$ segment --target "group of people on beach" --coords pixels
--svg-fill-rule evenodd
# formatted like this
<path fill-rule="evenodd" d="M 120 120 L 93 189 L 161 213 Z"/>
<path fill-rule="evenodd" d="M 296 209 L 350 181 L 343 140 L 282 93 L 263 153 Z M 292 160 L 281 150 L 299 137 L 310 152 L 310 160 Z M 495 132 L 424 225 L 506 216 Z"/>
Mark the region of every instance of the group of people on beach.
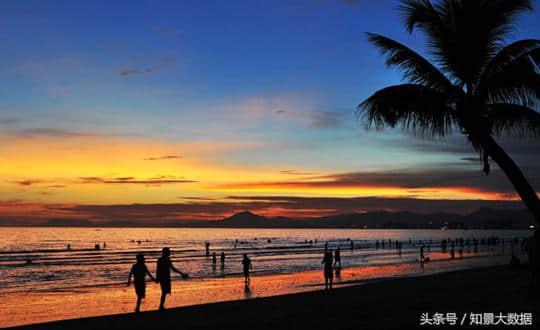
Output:
<path fill-rule="evenodd" d="M 136 257 L 136 262 L 132 267 L 128 277 L 127 286 L 130 286 L 132 277 L 134 278 L 134 285 L 137 298 L 135 312 L 140 312 L 140 307 L 142 300 L 146 295 L 146 275 L 153 281 L 160 284 L 161 294 L 159 309 L 161 311 L 165 310 L 165 301 L 168 294 L 171 294 L 171 270 L 181 275 L 182 279 L 189 279 L 189 274 L 174 267 L 170 259 L 170 250 L 167 246 L 162 249 L 162 256 L 157 261 L 155 279 L 152 275 L 145 264 L 145 258 L 142 253 L 138 253 Z M 250 271 L 252 267 L 251 259 L 245 253 L 242 260 L 244 277 L 246 286 L 248 286 L 250 282 Z M 225 257 L 224 253 L 222 251 L 221 260 L 223 266 Z M 214 252 L 213 258 L 214 268 L 216 261 L 216 257 Z"/>
<path fill-rule="evenodd" d="M 137 254 L 137 261 L 132 267 L 128 279 L 128 287 L 131 283 L 131 278 L 134 277 L 135 290 L 137 297 L 136 312 L 140 311 L 141 300 L 145 298 L 146 290 L 145 280 L 148 275 L 152 281 L 160 284 L 161 296 L 159 310 L 165 310 L 164 306 L 167 295 L 171 293 L 171 271 L 178 273 L 184 279 L 189 278 L 188 274 L 174 267 L 170 259 L 170 249 L 166 247 L 162 249 L 162 255 L 157 261 L 155 279 L 145 265 L 145 259 L 142 253 Z M 472 245 L 476 253 L 479 245 L 486 245 L 490 250 L 492 246 L 500 245 L 504 250 L 504 240 L 497 237 L 479 239 L 459 238 L 454 240 L 446 239 L 442 240 L 440 245 L 442 252 L 447 252 L 450 245 L 450 256 L 454 259 L 454 249 L 459 248 L 459 255 L 462 256 L 462 250 L 465 245 L 469 250 Z M 324 272 L 325 290 L 332 289 L 335 271 L 335 276 L 339 277 L 341 272 L 341 250 L 339 246 L 334 250 L 328 249 L 328 243 L 325 243 L 322 262 Z M 522 253 L 528 252 L 533 276 L 533 284 L 534 288 L 539 288 L 540 261 L 538 245 L 539 237 L 537 230 L 534 237 L 522 240 Z M 244 281 L 247 288 L 250 284 L 250 271 L 252 267 L 252 260 L 244 253 L 241 261 L 243 270 Z M 430 259 L 425 255 L 426 247 L 429 252 L 432 241 L 419 241 L 420 255 L 419 261 L 422 265 Z M 388 240 L 388 247 L 395 247 L 401 255 L 401 242 Z M 212 252 L 212 266 L 215 271 L 217 260 L 216 253 Z M 517 238 L 511 240 L 512 257 L 514 258 L 514 246 L 519 242 Z M 210 243 L 205 242 L 206 257 L 210 257 Z M 221 252 L 220 257 L 222 269 L 225 263 L 225 253 Z M 381 246 L 385 249 L 385 241 L 381 240 Z M 378 250 L 380 245 L 378 240 L 375 245 Z M 410 239 L 408 244 L 416 245 Z M 351 252 L 354 245 L 351 244 Z"/>

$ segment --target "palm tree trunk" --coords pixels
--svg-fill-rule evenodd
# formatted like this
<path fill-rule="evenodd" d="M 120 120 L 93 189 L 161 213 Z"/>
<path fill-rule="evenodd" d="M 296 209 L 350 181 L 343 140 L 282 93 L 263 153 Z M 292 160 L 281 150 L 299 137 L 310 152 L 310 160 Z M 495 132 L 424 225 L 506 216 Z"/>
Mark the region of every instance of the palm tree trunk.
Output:
<path fill-rule="evenodd" d="M 540 225 L 540 201 L 536 192 L 528 182 L 520 169 L 507 153 L 503 150 L 491 136 L 489 136 L 481 140 L 485 149 L 489 155 L 498 165 L 503 171 L 511 182 L 524 203 L 533 215 L 537 223 Z"/>

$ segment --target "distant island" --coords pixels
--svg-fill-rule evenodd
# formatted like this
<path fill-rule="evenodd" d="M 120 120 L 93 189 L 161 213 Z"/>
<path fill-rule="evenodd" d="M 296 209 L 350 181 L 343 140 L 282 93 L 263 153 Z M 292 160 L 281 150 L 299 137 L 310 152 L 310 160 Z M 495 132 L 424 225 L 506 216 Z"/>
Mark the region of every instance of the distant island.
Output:
<path fill-rule="evenodd" d="M 258 215 L 248 211 L 240 212 L 220 220 L 166 220 L 160 221 L 126 220 L 104 221 L 96 222 L 88 220 L 50 219 L 38 224 L 20 224 L 15 221 L 3 220 L 0 226 L 35 226 L 62 227 L 66 226 L 75 227 L 192 227 L 215 228 L 345 228 L 368 229 L 500 229 L 527 229 L 535 224 L 532 215 L 526 210 L 499 210 L 483 208 L 471 213 L 463 215 L 443 212 L 437 213 L 427 213 L 376 211 L 309 218 L 269 217 Z"/>

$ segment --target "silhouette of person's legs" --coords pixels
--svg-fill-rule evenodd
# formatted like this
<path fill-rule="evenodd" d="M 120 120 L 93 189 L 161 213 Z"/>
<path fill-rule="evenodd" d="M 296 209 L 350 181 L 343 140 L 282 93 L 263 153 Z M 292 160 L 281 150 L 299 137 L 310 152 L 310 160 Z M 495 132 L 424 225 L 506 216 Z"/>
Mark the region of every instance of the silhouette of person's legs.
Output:
<path fill-rule="evenodd" d="M 164 292 L 162 292 L 161 299 L 160 298 L 160 303 L 159 310 L 164 310 L 165 308 L 164 306 L 166 298 L 166 293 Z"/>
<path fill-rule="evenodd" d="M 135 312 L 137 313 L 140 312 L 140 307 L 142 299 L 142 298 L 143 297 L 139 296 L 138 295 L 137 300 Z"/>

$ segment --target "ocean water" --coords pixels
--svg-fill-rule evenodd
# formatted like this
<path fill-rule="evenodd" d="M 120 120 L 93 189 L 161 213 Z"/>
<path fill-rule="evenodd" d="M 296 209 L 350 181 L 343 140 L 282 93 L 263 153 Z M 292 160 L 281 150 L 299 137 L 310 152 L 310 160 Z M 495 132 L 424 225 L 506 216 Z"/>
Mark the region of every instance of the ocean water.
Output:
<path fill-rule="evenodd" d="M 430 248 L 425 250 L 432 260 L 449 258 L 448 253 L 441 253 L 440 240 L 461 238 L 466 239 L 496 237 L 505 240 L 505 245 L 489 246 L 480 244 L 476 253 L 464 246 L 464 255 L 471 267 L 482 264 L 481 260 L 489 256 L 509 254 L 512 248 L 511 241 L 516 238 L 520 239 L 531 236 L 531 231 L 487 230 L 393 230 L 331 229 L 234 229 L 200 228 L 27 228 L 4 227 L 0 229 L 0 294 L 29 292 L 50 292 L 80 288 L 124 284 L 137 253 L 144 253 L 149 270 L 154 274 L 156 261 L 165 245 L 171 249 L 171 259 L 176 267 L 188 272 L 192 278 L 208 278 L 237 276 L 241 274 L 241 255 L 247 253 L 252 259 L 254 275 L 261 274 L 289 273 L 319 269 L 325 244 L 332 250 L 341 247 L 343 267 L 367 267 L 418 263 L 420 241 L 430 244 Z M 389 248 L 388 240 L 402 242 L 402 254 L 398 253 L 395 247 Z M 210 244 L 210 257 L 206 257 L 204 244 L 207 240 Z M 217 267 L 213 269 L 211 256 L 214 251 L 217 256 Z M 226 254 L 225 264 L 222 269 L 219 256 L 222 251 Z M 385 248 L 376 249 L 376 241 L 385 241 Z M 100 251 L 94 250 L 95 243 L 100 245 Z M 519 245 L 514 245 L 514 249 L 519 253 Z M 458 246 L 456 246 L 456 258 L 458 258 Z M 351 251 L 351 240 L 355 246 Z M 72 249 L 67 250 L 68 243 Z"/>

